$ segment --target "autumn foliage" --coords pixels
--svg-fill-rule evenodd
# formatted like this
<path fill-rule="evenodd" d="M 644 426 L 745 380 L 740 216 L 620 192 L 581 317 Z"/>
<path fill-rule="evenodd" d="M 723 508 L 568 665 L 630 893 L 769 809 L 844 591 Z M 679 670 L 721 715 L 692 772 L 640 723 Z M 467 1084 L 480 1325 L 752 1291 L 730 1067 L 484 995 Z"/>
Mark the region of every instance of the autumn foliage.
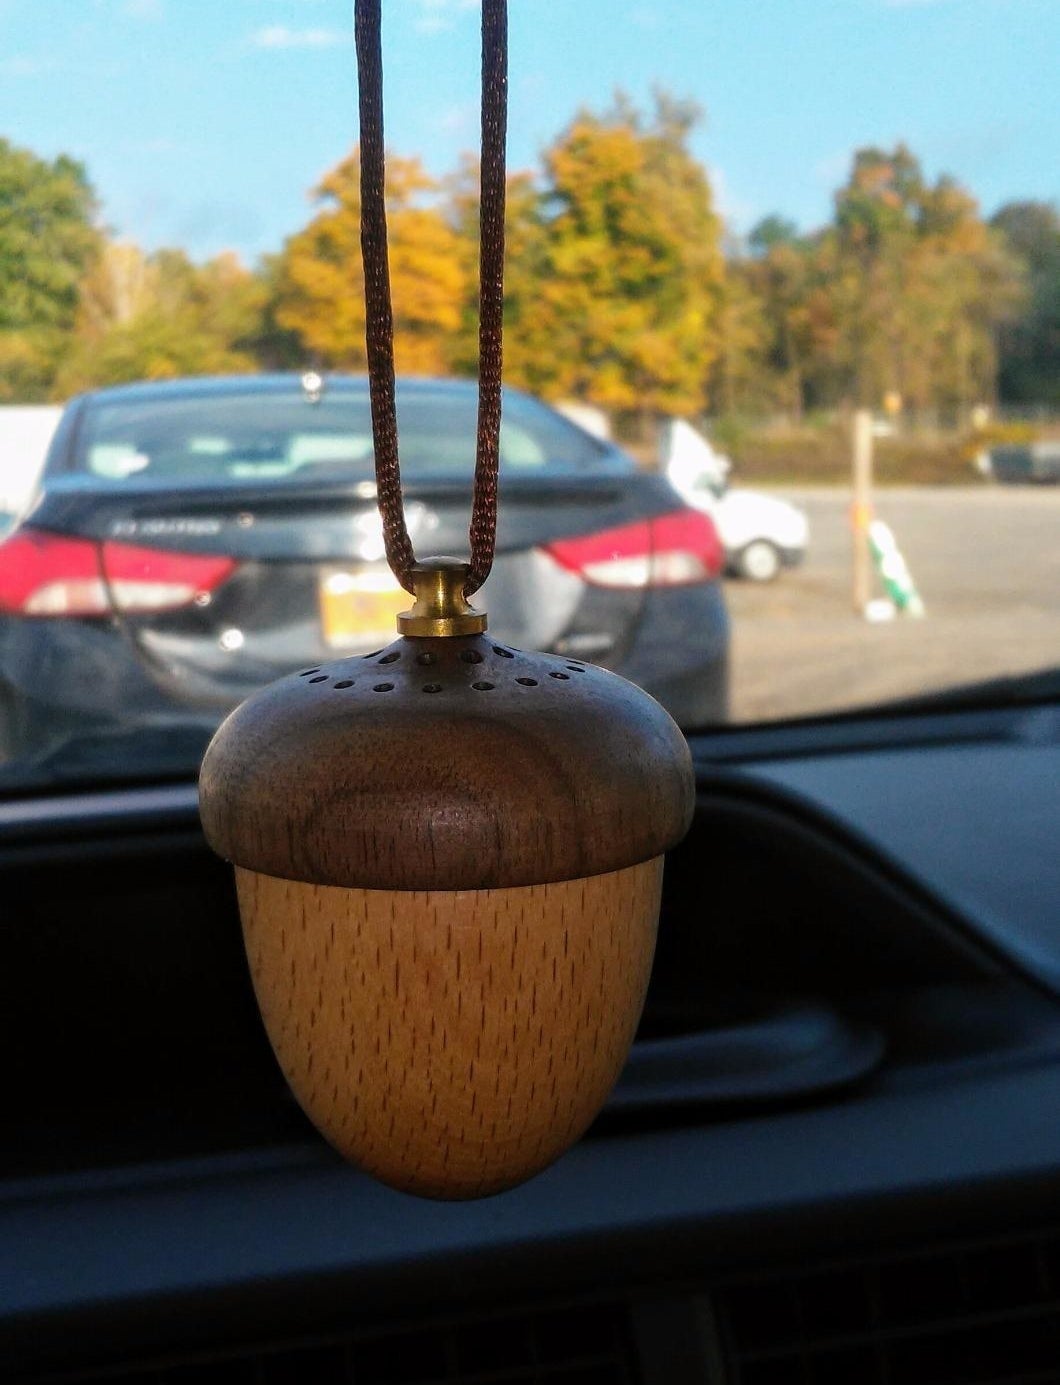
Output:
<path fill-rule="evenodd" d="M 687 139 L 696 112 L 660 97 L 654 120 L 646 125 L 625 102 L 601 118 L 582 111 L 546 153 L 544 190 L 539 201 L 537 234 L 530 246 L 533 301 L 515 328 L 515 368 L 523 383 L 547 396 L 582 398 L 607 408 L 677 414 L 698 411 L 704 404 L 707 378 L 719 350 L 719 305 L 724 271 L 720 245 L 721 231 L 705 172 L 687 151 Z"/>
<path fill-rule="evenodd" d="M 308 356 L 322 366 L 354 370 L 365 369 L 365 324 L 364 287 L 360 253 L 360 165 L 356 152 L 327 175 L 315 192 L 321 209 L 307 227 L 288 241 L 280 261 L 276 287 L 276 320 L 302 343 Z M 432 375 L 445 373 L 450 363 L 450 344 L 460 326 L 462 306 L 468 287 L 465 258 L 456 232 L 438 205 L 425 200 L 438 194 L 438 184 L 428 176 L 417 159 L 390 158 L 387 170 L 388 242 L 394 318 L 395 365 L 399 372 Z"/>
<path fill-rule="evenodd" d="M 620 95 L 606 112 L 580 111 L 544 152 L 539 169 L 512 173 L 508 186 L 505 377 L 545 398 L 576 398 L 618 413 L 800 417 L 804 412 L 856 403 L 879 408 L 888 396 L 913 413 L 954 412 L 997 397 L 998 381 L 1017 400 L 1051 399 L 1060 370 L 1060 217 L 1040 203 L 1013 203 L 987 223 L 970 194 L 950 177 L 929 182 L 908 148 L 859 150 L 826 225 L 806 233 L 773 215 L 741 241 L 726 236 L 707 173 L 689 150 L 698 110 L 659 92 L 647 116 Z M 123 380 L 276 368 L 364 369 L 364 308 L 359 233 L 359 164 L 356 150 L 320 180 L 309 222 L 251 271 L 230 254 L 196 265 L 180 249 L 150 253 L 109 239 L 96 227 L 94 197 L 84 169 L 67 158 L 49 163 L 0 141 L 0 399 L 62 397 L 74 390 Z M 390 154 L 386 171 L 397 369 L 427 375 L 474 373 L 477 357 L 477 164 L 468 156 L 452 176 L 437 180 L 416 159 Z"/>

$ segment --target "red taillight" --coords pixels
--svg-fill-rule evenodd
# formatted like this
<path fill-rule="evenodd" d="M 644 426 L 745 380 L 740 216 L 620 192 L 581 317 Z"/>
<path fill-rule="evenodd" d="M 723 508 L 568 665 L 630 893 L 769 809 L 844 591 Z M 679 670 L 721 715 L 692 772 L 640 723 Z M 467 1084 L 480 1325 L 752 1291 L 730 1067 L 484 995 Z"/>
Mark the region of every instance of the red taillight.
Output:
<path fill-rule="evenodd" d="M 723 565 L 723 551 L 715 528 L 708 515 L 689 509 L 672 512 L 658 517 L 587 535 L 560 540 L 548 545 L 546 551 L 563 567 L 578 574 L 591 584 L 616 588 L 639 588 L 693 584 L 717 577 Z"/>
<path fill-rule="evenodd" d="M 134 612 L 159 611 L 178 608 L 213 591 L 232 574 L 237 564 L 230 557 L 179 553 L 106 542 L 102 546 L 103 570 L 113 603 L 118 610 Z"/>
<path fill-rule="evenodd" d="M 30 529 L 22 529 L 0 544 L 0 612 L 33 615 L 100 614 L 107 610 L 96 545 L 86 540 L 65 538 Z"/>
<path fill-rule="evenodd" d="M 118 612 L 156 612 L 178 608 L 215 589 L 237 566 L 231 558 L 174 553 L 109 542 L 98 545 L 88 539 L 70 538 L 26 527 L 0 544 L 0 611 L 31 616 L 95 616 Z"/>

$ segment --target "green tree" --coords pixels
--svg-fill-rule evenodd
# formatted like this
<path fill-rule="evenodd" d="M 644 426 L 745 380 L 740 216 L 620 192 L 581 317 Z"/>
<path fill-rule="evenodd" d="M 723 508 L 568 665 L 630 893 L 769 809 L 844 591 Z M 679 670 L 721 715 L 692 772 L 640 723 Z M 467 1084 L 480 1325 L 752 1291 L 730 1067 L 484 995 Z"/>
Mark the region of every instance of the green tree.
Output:
<path fill-rule="evenodd" d="M 277 315 L 280 308 L 280 292 L 284 274 L 284 259 L 281 252 L 263 255 L 256 269 L 256 275 L 263 297 L 260 320 L 257 328 L 248 343 L 261 367 L 267 370 L 296 370 L 306 364 L 306 351 L 297 333 L 279 322 Z"/>
<path fill-rule="evenodd" d="M 58 371 L 58 385 L 65 394 L 89 387 L 141 379 L 162 379 L 193 375 L 250 372 L 256 368 L 267 293 L 265 282 L 245 269 L 233 254 L 225 253 L 202 265 L 194 265 L 181 250 L 165 249 L 148 256 L 130 243 L 110 243 L 88 274 L 81 290 L 81 305 L 71 349 Z"/>
<path fill-rule="evenodd" d="M 777 214 L 770 214 L 758 222 L 748 236 L 748 245 L 751 252 L 755 257 L 764 257 L 774 248 L 780 246 L 792 247 L 798 245 L 800 237 L 795 223 Z"/>
<path fill-rule="evenodd" d="M 821 252 L 836 330 L 830 358 L 839 395 L 876 407 L 886 392 L 896 391 L 915 409 L 958 408 L 993 395 L 996 370 L 994 339 L 998 325 L 1009 315 L 1018 294 L 1018 276 L 999 236 L 982 221 L 975 200 L 949 177 L 928 185 L 914 156 L 903 144 L 890 151 L 866 148 L 857 152 L 849 180 L 836 195 L 834 224 L 822 239 Z"/>
<path fill-rule="evenodd" d="M 544 154 L 545 178 L 539 210 L 541 234 L 531 238 L 530 251 L 536 285 L 512 325 L 512 354 L 526 383 L 548 397 L 576 397 L 613 409 L 678 413 L 699 411 L 704 402 L 709 374 L 720 349 L 720 309 L 723 274 L 719 226 L 706 173 L 686 147 L 699 111 L 659 92 L 651 118 L 645 120 L 621 95 L 603 116 L 582 111 Z"/>
<path fill-rule="evenodd" d="M 817 398 L 824 391 L 822 363 L 834 341 L 834 320 L 828 293 L 828 273 L 819 235 L 800 236 L 793 224 L 773 215 L 755 226 L 748 239 L 751 254 L 742 269 L 760 305 L 766 332 L 766 364 L 770 378 L 772 404 L 797 420 L 801 417 L 811 390 Z"/>
<path fill-rule="evenodd" d="M 276 272 L 275 323 L 296 336 L 306 353 L 323 366 L 362 369 L 365 365 L 365 319 L 360 242 L 359 160 L 356 152 L 329 173 L 316 190 L 316 199 L 324 206 L 310 224 L 287 241 Z M 388 239 L 393 308 L 396 369 L 407 373 L 442 374 L 447 368 L 461 324 L 465 290 L 466 263 L 456 231 L 433 200 L 440 188 L 416 159 L 390 157 L 387 168 Z"/>
<path fill-rule="evenodd" d="M 773 380 L 769 361 L 770 329 L 761 297 L 749 271 L 750 263 L 734 253 L 727 264 L 720 304 L 720 347 L 712 370 L 710 396 L 716 410 L 728 415 L 753 414 L 770 409 L 774 402 Z"/>
<path fill-rule="evenodd" d="M 96 202 L 83 166 L 64 154 L 49 162 L 0 138 L 0 398 L 33 399 L 47 397 L 63 347 L 73 329 L 78 307 L 79 285 L 99 251 L 101 238 L 95 227 Z"/>
<path fill-rule="evenodd" d="M 528 351 L 528 323 L 532 323 L 536 309 L 542 265 L 543 237 L 542 199 L 532 172 L 520 171 L 507 174 L 505 210 L 504 345 L 504 375 L 507 383 L 531 389 L 539 375 L 533 355 Z M 477 157 L 465 155 L 456 174 L 446 181 L 447 216 L 456 235 L 463 272 L 464 291 L 460 326 L 453 343 L 450 365 L 456 374 L 474 375 L 478 367 L 479 287 L 479 194 L 480 166 Z"/>
<path fill-rule="evenodd" d="M 1012 321 L 1003 325 L 999 337 L 999 393 L 1006 402 L 1060 406 L 1060 215 L 1054 205 L 1038 202 L 1016 202 L 1002 207 L 992 219 L 991 225 L 1002 234 L 1009 249 L 1023 270 L 1027 293 L 1021 310 L 1014 314 Z"/>

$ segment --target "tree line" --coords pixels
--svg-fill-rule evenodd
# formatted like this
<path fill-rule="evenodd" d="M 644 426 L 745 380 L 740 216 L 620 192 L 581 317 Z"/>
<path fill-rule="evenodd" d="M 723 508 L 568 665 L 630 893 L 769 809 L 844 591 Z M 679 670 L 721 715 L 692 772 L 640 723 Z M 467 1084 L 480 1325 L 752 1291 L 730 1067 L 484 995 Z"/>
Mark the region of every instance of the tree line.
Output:
<path fill-rule="evenodd" d="M 505 379 L 547 398 L 575 398 L 619 413 L 787 415 L 850 404 L 947 413 L 994 400 L 1060 406 L 1060 218 L 1054 205 L 1012 202 L 986 221 L 970 193 L 951 177 L 929 180 L 909 148 L 858 150 L 827 225 L 806 233 L 777 215 L 766 218 L 741 242 L 727 233 L 706 172 L 688 148 L 699 109 L 660 91 L 646 114 L 620 95 L 606 112 L 580 111 L 543 153 L 540 168 L 508 178 Z M 302 367 L 362 371 L 365 365 L 357 151 L 328 173 L 316 188 L 313 219 L 251 270 L 229 253 L 197 265 L 179 248 L 148 253 L 100 229 L 96 198 L 84 166 L 64 155 L 50 162 L 0 139 L 0 400 L 63 398 L 81 389 L 131 380 Z M 389 157 L 387 179 L 397 369 L 410 374 L 471 374 L 477 359 L 477 165 L 470 157 L 447 179 L 433 179 L 416 158 Z"/>

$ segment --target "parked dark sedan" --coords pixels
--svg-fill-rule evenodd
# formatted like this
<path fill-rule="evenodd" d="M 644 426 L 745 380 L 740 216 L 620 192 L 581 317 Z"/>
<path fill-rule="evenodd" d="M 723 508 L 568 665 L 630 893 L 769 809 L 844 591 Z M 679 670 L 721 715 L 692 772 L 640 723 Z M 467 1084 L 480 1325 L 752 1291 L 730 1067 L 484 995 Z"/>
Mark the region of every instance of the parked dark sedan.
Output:
<path fill-rule="evenodd" d="M 221 716 L 259 685 L 303 663 L 372 648 L 393 638 L 395 614 L 410 603 L 387 569 L 376 502 L 367 383 L 359 379 L 306 375 L 180 381 L 106 389 L 74 399 L 62 415 L 34 502 L 0 550 L 0 773 L 16 783 L 30 765 L 37 780 L 53 761 L 64 776 L 188 770 Z M 538 401 L 509 390 L 502 429 L 502 499 L 496 563 L 482 597 L 494 634 L 503 641 L 598 662 L 645 686 L 687 727 L 720 722 L 726 714 L 728 623 L 718 578 L 723 556 L 711 519 L 685 506 L 663 478 L 642 473 L 620 449 L 592 437 Z M 407 520 L 418 553 L 465 552 L 476 413 L 476 389 L 468 382 L 405 380 L 398 391 Z"/>

